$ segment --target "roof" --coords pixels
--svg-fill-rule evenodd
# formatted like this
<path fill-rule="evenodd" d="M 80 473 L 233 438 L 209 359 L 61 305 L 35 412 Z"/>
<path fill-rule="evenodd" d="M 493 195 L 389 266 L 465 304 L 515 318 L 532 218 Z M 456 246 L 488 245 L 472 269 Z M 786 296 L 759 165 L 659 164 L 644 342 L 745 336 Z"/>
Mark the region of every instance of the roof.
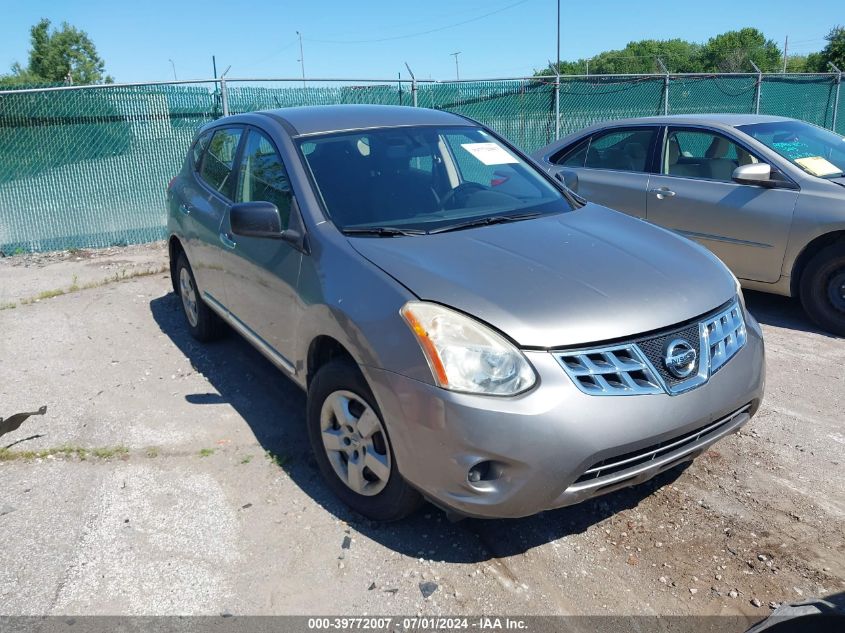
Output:
<path fill-rule="evenodd" d="M 749 114 L 726 113 L 722 114 L 682 114 L 644 117 L 616 120 L 612 121 L 613 125 L 626 124 L 653 123 L 682 124 L 699 124 L 703 123 L 734 127 L 742 125 L 791 120 L 785 117 Z M 605 122 L 599 125 L 603 127 L 610 122 Z"/>
<path fill-rule="evenodd" d="M 263 111 L 259 113 L 287 123 L 300 135 L 373 128 L 424 125 L 472 125 L 467 120 L 457 115 L 444 111 L 404 106 L 356 105 L 334 105 L 295 107 Z"/>

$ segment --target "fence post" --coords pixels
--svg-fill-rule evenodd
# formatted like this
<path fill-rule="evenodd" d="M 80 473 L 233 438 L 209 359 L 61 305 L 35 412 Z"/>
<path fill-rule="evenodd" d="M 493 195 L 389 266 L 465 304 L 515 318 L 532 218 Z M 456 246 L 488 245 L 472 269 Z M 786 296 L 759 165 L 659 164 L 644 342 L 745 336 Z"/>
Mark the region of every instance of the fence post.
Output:
<path fill-rule="evenodd" d="M 670 76 L 668 70 L 663 61 L 660 57 L 655 58 L 665 76 L 664 75 L 663 96 L 663 114 L 668 116 L 669 106 L 669 96 Z"/>
<path fill-rule="evenodd" d="M 759 114 L 760 110 L 760 106 L 762 83 L 763 76 L 761 70 L 754 62 L 749 60 L 751 65 L 757 73 L 757 79 L 755 87 L 755 114 Z"/>
<path fill-rule="evenodd" d="M 555 84 L 555 140 L 560 139 L 560 76 L 559 67 L 558 67 Z"/>
<path fill-rule="evenodd" d="M 829 62 L 830 67 L 836 72 L 836 91 L 833 114 L 832 129 L 835 134 L 836 130 L 838 110 L 840 98 L 840 89 L 842 78 L 842 72 L 833 62 Z"/>
<path fill-rule="evenodd" d="M 413 107 L 418 107 L 418 102 L 417 85 L 414 73 L 413 72 L 407 62 L 404 63 L 408 71 L 411 76 L 411 83 L 412 101 Z"/>
<path fill-rule="evenodd" d="M 229 115 L 228 96 L 227 91 L 226 82 L 225 78 L 221 75 L 220 82 L 222 112 L 224 117 Z"/>

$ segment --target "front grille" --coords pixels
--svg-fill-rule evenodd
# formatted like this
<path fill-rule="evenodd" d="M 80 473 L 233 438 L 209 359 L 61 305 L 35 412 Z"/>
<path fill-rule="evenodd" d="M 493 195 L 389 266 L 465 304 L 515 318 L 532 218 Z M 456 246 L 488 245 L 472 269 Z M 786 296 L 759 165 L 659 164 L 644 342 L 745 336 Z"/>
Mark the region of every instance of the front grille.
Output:
<path fill-rule="evenodd" d="M 728 306 L 694 323 L 629 342 L 600 347 L 554 352 L 553 355 L 580 391 L 591 395 L 643 395 L 665 393 L 675 395 L 697 387 L 703 384 L 746 345 L 747 334 L 741 305 L 737 297 Z M 668 370 L 667 351 L 678 338 L 684 341 L 695 351 L 696 357 L 688 376 L 678 377 Z"/>
<path fill-rule="evenodd" d="M 672 341 L 679 338 L 687 341 L 696 351 L 700 350 L 700 325 L 696 323 L 685 328 L 655 337 L 638 341 L 637 344 L 642 351 L 658 372 L 667 385 L 673 386 L 688 379 L 677 378 L 667 370 L 663 361 L 667 345 Z M 700 355 L 696 361 L 695 369 L 693 375 L 697 374 L 701 361 Z"/>
<path fill-rule="evenodd" d="M 746 344 L 747 334 L 741 309 L 738 303 L 734 303 L 730 308 L 710 319 L 704 322 L 704 327 L 708 343 L 711 368 L 711 374 L 715 373 Z"/>
<path fill-rule="evenodd" d="M 597 351 L 569 352 L 561 354 L 556 357 L 578 387 L 586 393 L 609 395 L 634 395 L 656 393 L 662 393 L 663 390 L 652 368 L 635 345 L 626 345 Z"/>
<path fill-rule="evenodd" d="M 679 452 L 709 435 L 718 431 L 729 424 L 739 415 L 749 410 L 752 405 L 748 404 L 724 418 L 682 435 L 647 447 L 639 450 L 612 457 L 598 462 L 585 471 L 583 475 L 576 480 L 575 484 L 608 476 L 655 460 L 670 453 Z"/>

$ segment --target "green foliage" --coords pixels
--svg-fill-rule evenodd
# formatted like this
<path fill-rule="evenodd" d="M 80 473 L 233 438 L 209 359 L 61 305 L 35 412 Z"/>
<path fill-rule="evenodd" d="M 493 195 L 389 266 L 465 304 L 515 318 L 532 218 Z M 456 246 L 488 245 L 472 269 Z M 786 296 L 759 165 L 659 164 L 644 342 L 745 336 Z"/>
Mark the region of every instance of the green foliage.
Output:
<path fill-rule="evenodd" d="M 574 61 L 560 61 L 560 74 L 642 74 L 663 72 L 658 59 L 662 61 L 671 73 L 683 73 L 753 72 L 752 61 L 765 72 L 776 72 L 782 70 L 782 58 L 780 49 L 774 41 L 765 38 L 763 33 L 753 28 L 745 28 L 740 30 L 723 33 L 712 38 L 703 45 L 681 39 L 659 40 L 642 40 L 628 43 L 623 49 L 606 51 L 591 58 Z M 555 73 L 554 64 L 534 74 L 541 75 L 551 75 Z M 796 65 L 803 68 L 799 59 Z"/>
<path fill-rule="evenodd" d="M 711 38 L 704 46 L 702 50 L 702 61 L 705 68 L 711 72 L 747 72 L 752 71 L 751 62 L 755 64 L 764 72 L 776 72 L 782 69 L 782 59 L 780 47 L 772 39 L 766 39 L 762 32 L 754 28 L 744 28 L 738 31 L 730 31 Z"/>
<path fill-rule="evenodd" d="M 83 84 L 112 83 L 112 78 L 104 74 L 105 64 L 98 54 L 94 44 L 85 32 L 64 22 L 59 29 L 51 29 L 51 22 L 45 17 L 30 29 L 31 43 L 27 68 L 16 62 L 11 67 L 12 74 L 0 77 L 0 88 L 28 87 L 66 83 Z"/>
<path fill-rule="evenodd" d="M 845 27 L 836 25 L 828 34 L 825 38 L 828 43 L 822 51 L 818 54 L 817 67 L 814 69 L 819 72 L 830 72 L 829 63 L 832 63 L 841 70 L 845 70 Z"/>
<path fill-rule="evenodd" d="M 561 62 L 560 69 L 561 74 L 636 74 L 662 72 L 658 61 L 659 57 L 674 72 L 701 72 L 700 55 L 700 45 L 680 39 L 670 40 L 644 40 L 628 43 L 624 49 L 603 52 L 590 59 L 581 59 L 575 62 Z M 554 68 L 551 66 L 537 74 L 554 74 Z"/>

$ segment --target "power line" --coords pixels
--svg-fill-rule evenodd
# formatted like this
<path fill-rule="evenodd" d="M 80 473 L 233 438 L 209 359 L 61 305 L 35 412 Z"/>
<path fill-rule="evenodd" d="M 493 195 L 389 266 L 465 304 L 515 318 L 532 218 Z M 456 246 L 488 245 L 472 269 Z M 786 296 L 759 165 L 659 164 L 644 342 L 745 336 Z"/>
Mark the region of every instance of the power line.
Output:
<path fill-rule="evenodd" d="M 272 57 L 273 57 L 297 44 L 299 38 L 295 38 L 281 47 L 276 49 L 251 63 L 256 64 L 263 62 Z"/>
<path fill-rule="evenodd" d="M 531 0 L 521 0 L 506 6 L 463 21 L 427 30 L 395 36 L 380 38 L 360 40 L 334 40 L 314 39 L 308 38 L 311 42 L 333 44 L 356 44 L 373 43 L 398 40 L 421 36 L 453 28 L 467 24 L 472 23 L 529 2 Z"/>

